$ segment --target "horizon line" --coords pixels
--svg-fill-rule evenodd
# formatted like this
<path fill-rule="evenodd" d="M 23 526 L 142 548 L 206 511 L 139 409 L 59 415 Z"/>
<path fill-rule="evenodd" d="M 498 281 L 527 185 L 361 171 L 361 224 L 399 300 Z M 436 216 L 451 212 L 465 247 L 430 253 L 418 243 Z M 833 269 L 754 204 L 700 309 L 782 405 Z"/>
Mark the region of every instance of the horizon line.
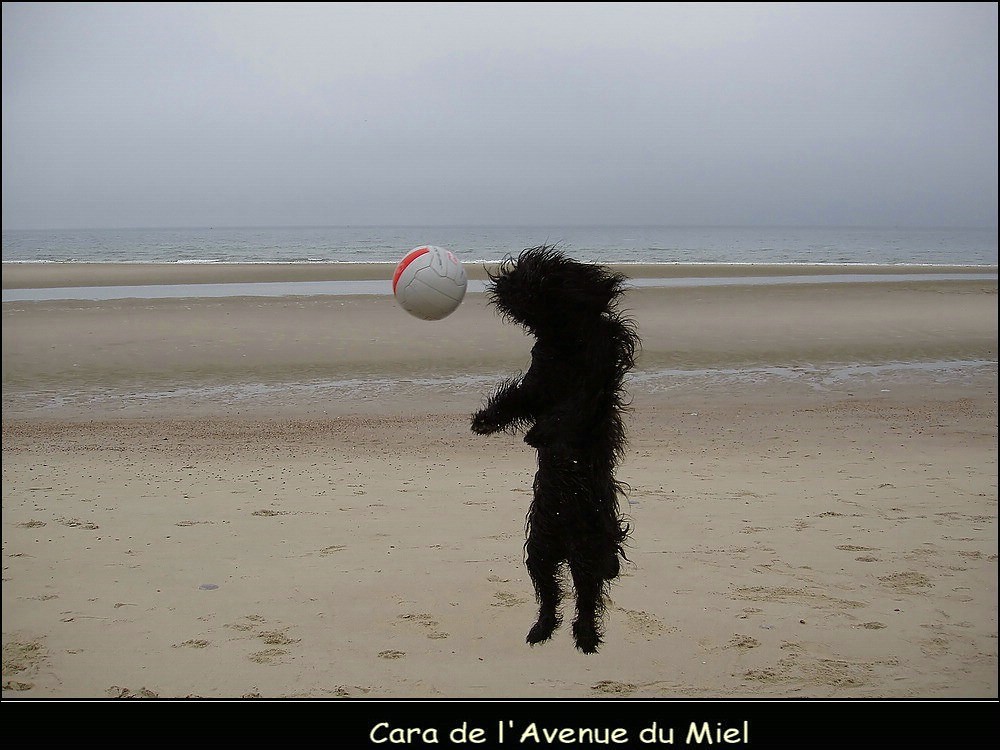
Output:
<path fill-rule="evenodd" d="M 9 227 L 3 227 L 1 232 L 115 231 L 162 230 L 225 230 L 248 229 L 332 229 L 443 228 L 605 228 L 713 229 L 853 229 L 876 230 L 969 230 L 998 231 L 998 225 L 979 225 L 839 224 L 700 224 L 670 223 L 666 224 L 648 223 L 549 223 L 545 224 L 525 223 L 484 223 L 458 224 L 452 223 L 428 224 L 391 223 L 386 224 L 349 223 L 345 224 L 257 224 L 110 226 Z"/>

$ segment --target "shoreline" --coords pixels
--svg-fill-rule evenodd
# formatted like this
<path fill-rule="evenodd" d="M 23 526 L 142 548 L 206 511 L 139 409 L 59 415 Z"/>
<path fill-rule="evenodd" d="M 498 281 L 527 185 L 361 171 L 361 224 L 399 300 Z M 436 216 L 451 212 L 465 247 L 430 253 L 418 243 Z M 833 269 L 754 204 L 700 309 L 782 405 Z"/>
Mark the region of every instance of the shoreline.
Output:
<path fill-rule="evenodd" d="M 383 280 L 392 278 L 394 263 L 163 263 L 4 263 L 2 267 L 2 289 L 57 288 L 61 287 L 172 284 Z M 608 263 L 611 268 L 631 278 L 667 279 L 813 275 L 868 274 L 984 273 L 997 273 L 997 265 L 937 265 L 929 264 L 897 265 L 849 264 L 740 264 Z M 463 262 L 469 279 L 479 281 L 487 279 L 486 269 L 497 265 L 489 262 Z"/>

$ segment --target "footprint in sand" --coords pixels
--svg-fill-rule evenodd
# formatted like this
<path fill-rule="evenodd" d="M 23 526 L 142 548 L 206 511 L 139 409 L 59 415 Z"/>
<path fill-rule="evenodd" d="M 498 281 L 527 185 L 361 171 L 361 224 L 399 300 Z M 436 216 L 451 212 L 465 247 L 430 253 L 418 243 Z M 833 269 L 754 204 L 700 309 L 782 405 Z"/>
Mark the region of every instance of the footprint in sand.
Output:
<path fill-rule="evenodd" d="M 743 680 L 747 681 L 765 683 L 776 683 L 781 682 L 787 679 L 781 670 L 770 667 L 751 669 L 744 672 L 742 676 Z"/>
<path fill-rule="evenodd" d="M 224 626 L 238 631 L 245 632 L 251 631 L 259 627 L 261 623 L 265 622 L 265 618 L 259 615 L 254 614 L 242 617 L 245 622 L 229 623 Z"/>
<path fill-rule="evenodd" d="M 905 593 L 913 593 L 913 589 L 928 587 L 932 585 L 931 579 L 927 576 L 916 572 L 901 572 L 879 577 L 879 581 L 892 588 Z"/>
<path fill-rule="evenodd" d="M 637 691 L 637 686 L 633 684 L 609 680 L 603 680 L 591 686 L 592 690 L 602 693 L 617 695 L 627 695 Z"/>
<path fill-rule="evenodd" d="M 106 695 L 110 698 L 119 699 L 156 699 L 160 696 L 155 692 L 145 687 L 141 688 L 135 692 L 128 688 L 114 685 L 105 690 Z"/>
<path fill-rule="evenodd" d="M 984 557 L 983 553 L 979 551 L 958 551 L 958 555 L 966 558 L 978 560 Z"/>
<path fill-rule="evenodd" d="M 677 628 L 667 628 L 660 619 L 644 611 L 619 608 L 621 612 L 625 614 L 627 619 L 627 627 L 633 632 L 648 639 L 651 639 L 665 632 L 675 632 Z"/>
<path fill-rule="evenodd" d="M 18 641 L 14 640 L 2 645 L 2 671 L 5 676 L 15 675 L 20 678 L 26 678 L 34 676 L 47 656 L 47 651 L 41 641 Z M 18 680 L 18 684 L 27 684 L 28 688 L 10 688 L 19 690 L 30 689 L 34 685 L 26 682 L 22 683 Z M 5 682 L 4 689 L 8 689 Z"/>
<path fill-rule="evenodd" d="M 329 691 L 332 696 L 344 698 L 353 697 L 364 696 L 371 692 L 372 688 L 367 687 L 339 685 L 333 688 Z"/>
<path fill-rule="evenodd" d="M 839 688 L 855 688 L 862 687 L 870 681 L 873 668 L 871 664 L 852 662 L 830 659 L 820 659 L 799 665 L 800 671 L 814 683 Z"/>
<path fill-rule="evenodd" d="M 265 629 L 266 618 L 255 614 L 251 614 L 243 617 L 240 622 L 226 624 L 225 627 L 244 633 L 251 633 L 269 646 L 289 646 L 300 642 L 300 639 L 291 638 L 286 632 L 289 627 Z M 284 658 L 291 653 L 283 648 L 270 648 L 250 654 L 247 658 L 259 664 L 272 665 L 285 662 Z"/>
<path fill-rule="evenodd" d="M 745 651 L 758 647 L 760 643 L 757 639 L 750 636 L 738 634 L 732 637 L 726 647 L 727 648 L 735 649 Z"/>
<path fill-rule="evenodd" d="M 209 641 L 202 639 L 192 639 L 170 646 L 173 648 L 192 648 L 199 649 L 208 647 L 211 643 Z"/>
<path fill-rule="evenodd" d="M 56 519 L 62 525 L 73 528 L 80 528 L 88 530 L 96 530 L 100 528 L 97 524 L 90 522 L 86 522 L 79 519 L 61 517 Z"/>
<path fill-rule="evenodd" d="M 741 614 L 737 615 L 737 619 L 748 619 L 752 615 L 761 613 L 763 611 L 761 609 L 752 607 L 747 607 L 742 610 Z"/>
<path fill-rule="evenodd" d="M 871 681 L 874 665 L 870 663 L 831 659 L 811 659 L 801 652 L 795 647 L 789 656 L 779 659 L 775 666 L 747 670 L 742 676 L 744 680 L 772 684 L 793 681 L 839 688 L 855 688 L 862 687 Z"/>
<path fill-rule="evenodd" d="M 841 609 L 850 609 L 866 606 L 861 602 L 830 597 L 822 593 L 811 592 L 805 589 L 796 589 L 788 587 L 777 587 L 756 586 L 752 587 L 740 587 L 735 590 L 736 597 L 753 601 L 782 602 L 780 603 L 816 606 L 826 606 Z"/>
<path fill-rule="evenodd" d="M 257 637 L 261 638 L 264 642 L 270 645 L 289 645 L 300 642 L 300 639 L 293 639 L 280 630 L 271 630 L 257 633 Z"/>
<path fill-rule="evenodd" d="M 282 657 L 288 656 L 290 652 L 279 648 L 270 648 L 249 655 L 248 659 L 256 663 L 264 665 L 273 666 L 287 661 Z"/>
<path fill-rule="evenodd" d="M 509 593 L 501 591 L 494 594 L 494 598 L 497 600 L 490 606 L 499 607 L 512 607 L 521 605 L 526 603 L 526 600 Z"/>
<path fill-rule="evenodd" d="M 397 616 L 397 620 L 414 624 L 423 629 L 430 631 L 426 634 L 429 639 L 441 639 L 449 637 L 449 634 L 438 630 L 439 624 L 430 613 L 408 613 Z"/>
<path fill-rule="evenodd" d="M 744 652 L 748 651 L 761 645 L 757 639 L 751 636 L 740 634 L 735 634 L 725 645 L 718 645 L 713 638 L 707 637 L 699 639 L 698 643 L 707 653 L 717 653 L 721 651 L 733 649 Z"/>

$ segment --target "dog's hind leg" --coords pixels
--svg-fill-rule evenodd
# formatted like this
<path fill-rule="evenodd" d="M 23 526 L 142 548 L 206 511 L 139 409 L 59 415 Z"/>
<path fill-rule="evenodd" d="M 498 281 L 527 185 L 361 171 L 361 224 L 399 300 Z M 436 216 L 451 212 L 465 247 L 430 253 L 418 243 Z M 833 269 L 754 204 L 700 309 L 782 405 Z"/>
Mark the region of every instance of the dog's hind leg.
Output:
<path fill-rule="evenodd" d="M 528 633 L 526 642 L 533 645 L 548 640 L 561 622 L 559 607 L 562 597 L 562 592 L 559 580 L 559 567 L 562 561 L 551 554 L 551 545 L 529 537 L 526 547 L 526 564 L 535 592 L 539 607 L 537 620 Z"/>
<path fill-rule="evenodd" d="M 561 532 L 558 464 L 546 453 L 539 453 L 539 469 L 536 474 L 533 489 L 533 498 L 527 517 L 526 566 L 533 585 L 539 608 L 537 620 L 527 635 L 526 641 L 531 645 L 548 640 L 561 622 L 560 606 L 563 594 L 559 579 L 560 567 L 566 558 Z"/>
<path fill-rule="evenodd" d="M 601 627 L 605 606 L 604 598 L 605 574 L 598 561 L 589 559 L 569 561 L 576 595 L 576 617 L 573 624 L 573 634 L 577 648 L 585 653 L 596 653 L 602 641 L 602 631 Z"/>

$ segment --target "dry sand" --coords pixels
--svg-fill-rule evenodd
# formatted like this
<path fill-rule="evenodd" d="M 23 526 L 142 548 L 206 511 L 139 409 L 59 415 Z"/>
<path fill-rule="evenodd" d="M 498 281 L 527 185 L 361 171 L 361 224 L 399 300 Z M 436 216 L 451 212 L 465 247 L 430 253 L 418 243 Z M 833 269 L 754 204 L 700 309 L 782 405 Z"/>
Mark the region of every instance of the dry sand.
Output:
<path fill-rule="evenodd" d="M 630 447 L 619 476 L 633 487 L 626 510 L 634 528 L 625 575 L 613 587 L 605 647 L 593 657 L 574 651 L 568 623 L 544 646 L 523 643 L 535 611 L 521 552 L 535 455 L 515 436 L 476 437 L 467 419 L 496 381 L 525 367 L 531 340 L 493 315 L 481 295 L 470 294 L 454 316 L 433 324 L 408 317 L 388 297 L 301 297 L 3 303 L 3 698 L 207 697 L 518 698 L 997 698 L 997 282 L 984 281 L 749 286 L 634 290 L 627 301 L 645 342 L 631 389 Z M 218 269 L 184 268 L 182 277 L 108 266 L 101 277 L 88 268 L 68 283 L 187 283 L 216 280 Z M 239 267 L 240 280 L 264 280 L 259 269 Z M 26 268 L 4 266 L 5 289 Z"/>

